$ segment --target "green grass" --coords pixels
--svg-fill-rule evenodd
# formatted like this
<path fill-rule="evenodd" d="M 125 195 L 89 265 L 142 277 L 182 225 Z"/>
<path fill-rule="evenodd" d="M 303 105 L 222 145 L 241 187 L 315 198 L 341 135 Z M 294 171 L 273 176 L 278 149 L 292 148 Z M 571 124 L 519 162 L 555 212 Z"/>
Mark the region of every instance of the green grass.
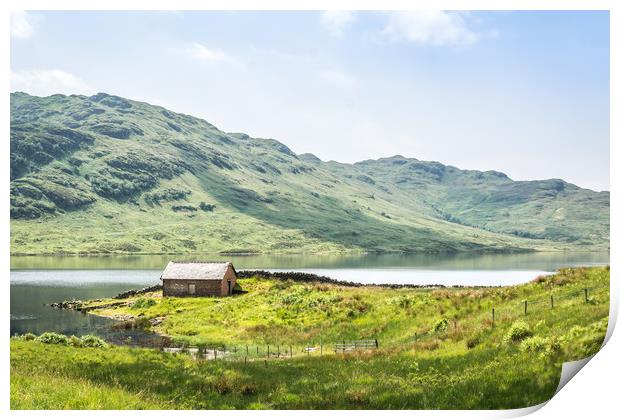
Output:
<path fill-rule="evenodd" d="M 555 275 L 516 287 L 419 290 L 399 290 L 337 287 L 321 284 L 294 284 L 255 279 L 243 282 L 249 294 L 223 299 L 145 297 L 157 302 L 134 309 L 115 310 L 107 315 L 167 316 L 159 330 L 176 338 L 202 344 L 286 343 L 298 346 L 323 341 L 325 352 L 279 359 L 251 356 L 245 364 L 243 357 L 213 360 L 195 360 L 187 355 L 174 355 L 151 350 L 110 346 L 106 349 L 76 347 L 11 339 L 11 408 L 219 408 L 332 409 L 336 408 L 413 409 L 488 409 L 525 407 L 547 401 L 557 388 L 562 362 L 590 356 L 599 349 L 605 335 L 609 305 L 609 268 L 567 269 Z M 334 354 L 328 344 L 337 338 L 379 338 L 380 349 L 376 351 Z M 447 329 L 413 340 L 414 333 L 433 329 L 444 319 L 448 320 Z M 531 302 L 527 316 L 521 313 L 524 298 Z M 581 293 L 584 287 L 592 288 L 588 304 Z M 490 309 L 496 307 L 496 324 L 491 324 Z M 548 298 L 552 292 L 557 299 L 551 311 Z M 529 334 L 510 333 L 525 328 Z"/>
<path fill-rule="evenodd" d="M 609 193 L 585 190 L 559 180 L 516 182 L 497 172 L 467 171 L 448 166 L 396 156 L 352 165 L 321 161 L 306 155 L 296 155 L 278 141 L 222 132 L 204 120 L 171 112 L 156 106 L 103 94 L 91 97 L 54 95 L 43 99 L 18 92 L 11 95 L 11 250 L 12 254 L 257 252 L 302 253 L 385 252 L 419 253 L 496 252 L 535 250 L 606 250 L 609 245 Z"/>

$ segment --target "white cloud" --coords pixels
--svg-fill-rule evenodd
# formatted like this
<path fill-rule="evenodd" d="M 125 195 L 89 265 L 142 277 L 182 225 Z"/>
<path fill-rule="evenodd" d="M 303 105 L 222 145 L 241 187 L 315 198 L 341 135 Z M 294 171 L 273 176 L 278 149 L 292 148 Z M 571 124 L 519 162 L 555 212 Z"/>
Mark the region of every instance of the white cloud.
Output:
<path fill-rule="evenodd" d="M 352 87 L 357 84 L 357 80 L 352 76 L 342 71 L 338 70 L 330 69 L 319 71 L 319 77 L 326 82 L 332 85 L 342 87 Z"/>
<path fill-rule="evenodd" d="M 231 62 L 235 61 L 232 57 L 220 50 L 209 48 L 202 44 L 194 42 L 181 51 L 186 54 L 192 58 L 199 61 L 212 62 Z"/>
<path fill-rule="evenodd" d="M 356 20 L 354 12 L 350 11 L 343 11 L 331 10 L 322 12 L 321 17 L 321 24 L 334 36 L 339 36 L 343 35 L 344 31 Z"/>
<path fill-rule="evenodd" d="M 435 11 L 401 11 L 388 13 L 388 20 L 382 34 L 391 41 L 405 41 L 415 43 L 439 46 L 450 45 L 465 45 L 475 43 L 481 36 L 469 27 L 468 16 L 465 12 Z"/>
<path fill-rule="evenodd" d="M 33 22 L 35 19 L 33 16 L 25 11 L 11 11 L 11 36 L 18 38 L 30 38 L 34 33 L 34 27 Z"/>
<path fill-rule="evenodd" d="M 96 92 L 78 77 L 65 71 L 57 69 L 36 69 L 25 71 L 11 71 L 11 91 L 22 91 L 33 95 L 42 96 L 47 96 L 60 93 L 65 94 L 85 94 L 89 95 Z"/>

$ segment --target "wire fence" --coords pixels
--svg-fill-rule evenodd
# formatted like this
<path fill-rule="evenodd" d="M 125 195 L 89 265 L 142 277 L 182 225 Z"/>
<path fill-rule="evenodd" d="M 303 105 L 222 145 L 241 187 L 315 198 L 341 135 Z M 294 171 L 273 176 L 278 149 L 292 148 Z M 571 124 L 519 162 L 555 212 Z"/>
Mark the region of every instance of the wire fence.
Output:
<path fill-rule="evenodd" d="M 474 319 L 449 320 L 445 319 L 441 320 L 433 326 L 426 328 L 422 328 L 415 332 L 411 338 L 415 342 L 422 340 L 440 336 L 445 334 L 452 325 L 455 330 L 461 324 L 474 321 L 481 322 L 487 321 L 492 326 L 499 322 L 508 321 L 520 316 L 527 316 L 531 314 L 546 310 L 553 310 L 563 305 L 583 303 L 584 304 L 595 302 L 596 296 L 600 291 L 604 291 L 608 293 L 608 288 L 601 286 L 593 286 L 565 293 L 550 293 L 547 298 L 530 299 L 524 298 L 519 305 L 492 305 L 489 309 L 488 315 L 483 315 Z"/>
<path fill-rule="evenodd" d="M 317 344 L 298 345 L 286 344 L 272 344 L 220 346 L 176 347 L 163 347 L 161 350 L 168 353 L 179 354 L 188 354 L 197 359 L 216 360 L 240 361 L 244 362 L 260 360 L 271 360 L 275 361 L 279 360 L 290 359 L 294 357 L 319 357 L 329 352 L 336 353 L 339 351 L 350 351 L 341 347 L 343 342 L 342 340 L 332 345 L 324 345 L 321 341 Z M 376 344 L 378 349 L 378 340 L 368 340 Z M 368 345 L 365 349 L 370 349 Z"/>
<path fill-rule="evenodd" d="M 338 340 L 328 343 L 319 342 L 302 345 L 282 344 L 246 344 L 227 346 L 178 346 L 161 347 L 162 351 L 175 354 L 188 354 L 197 359 L 232 361 L 246 363 L 259 360 L 266 362 L 291 359 L 297 357 L 319 357 L 324 355 L 360 351 L 370 351 L 379 349 L 379 341 L 375 339 L 363 340 Z M 607 287 L 597 286 L 564 293 L 551 293 L 545 298 L 530 299 L 526 298 L 518 305 L 491 305 L 487 315 L 460 319 L 442 319 L 434 325 L 420 328 L 412 334 L 410 341 L 416 342 L 446 335 L 451 330 L 457 330 L 462 325 L 473 322 L 486 323 L 492 326 L 499 322 L 512 321 L 515 317 L 526 316 L 546 310 L 553 310 L 561 306 L 576 304 L 587 304 L 595 301 L 600 291 L 608 291 Z"/>

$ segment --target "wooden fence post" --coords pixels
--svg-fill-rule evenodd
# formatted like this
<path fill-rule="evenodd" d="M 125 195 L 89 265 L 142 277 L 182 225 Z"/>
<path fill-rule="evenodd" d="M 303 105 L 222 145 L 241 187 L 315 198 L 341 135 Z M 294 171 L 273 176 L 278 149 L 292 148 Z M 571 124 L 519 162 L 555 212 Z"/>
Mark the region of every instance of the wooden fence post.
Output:
<path fill-rule="evenodd" d="M 280 355 L 280 347 L 278 343 L 277 348 L 277 356 L 279 359 Z"/>
<path fill-rule="evenodd" d="M 589 302 L 588 301 L 588 288 L 586 288 L 584 289 L 585 297 L 585 303 Z"/>
<path fill-rule="evenodd" d="M 217 350 L 218 349 L 214 348 L 214 360 L 217 360 Z"/>
<path fill-rule="evenodd" d="M 379 346 L 378 341 L 379 340 L 375 339 L 375 346 L 378 350 Z"/>
<path fill-rule="evenodd" d="M 553 295 L 550 296 L 551 302 L 551 309 L 554 309 L 554 299 Z"/>
<path fill-rule="evenodd" d="M 267 348 L 267 356 L 269 359 L 270 355 L 270 347 L 268 343 Z"/>
<path fill-rule="evenodd" d="M 290 343 L 289 347 L 290 351 L 290 357 L 293 357 L 292 345 Z"/>
<path fill-rule="evenodd" d="M 492 311 L 492 324 L 494 327 L 495 319 L 495 309 L 493 306 Z"/>
<path fill-rule="evenodd" d="M 524 302 L 524 314 L 527 315 L 527 311 L 528 303 L 526 299 Z"/>

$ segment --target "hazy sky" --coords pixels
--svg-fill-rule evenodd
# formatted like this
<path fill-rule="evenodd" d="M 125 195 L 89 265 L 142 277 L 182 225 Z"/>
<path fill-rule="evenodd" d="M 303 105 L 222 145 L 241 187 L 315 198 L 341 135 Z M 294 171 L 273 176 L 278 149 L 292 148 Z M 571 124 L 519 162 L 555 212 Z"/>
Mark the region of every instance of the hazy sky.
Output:
<path fill-rule="evenodd" d="M 497 169 L 516 179 L 560 178 L 596 190 L 609 189 L 609 18 L 607 12 L 548 12 L 149 12 L 24 12 L 12 15 L 11 60 L 11 89 L 38 95 L 105 92 L 144 101 L 201 117 L 222 129 L 281 140 L 297 153 L 311 152 L 323 159 L 350 162 L 399 154 L 425 160 L 434 160 L 468 169 Z"/>

